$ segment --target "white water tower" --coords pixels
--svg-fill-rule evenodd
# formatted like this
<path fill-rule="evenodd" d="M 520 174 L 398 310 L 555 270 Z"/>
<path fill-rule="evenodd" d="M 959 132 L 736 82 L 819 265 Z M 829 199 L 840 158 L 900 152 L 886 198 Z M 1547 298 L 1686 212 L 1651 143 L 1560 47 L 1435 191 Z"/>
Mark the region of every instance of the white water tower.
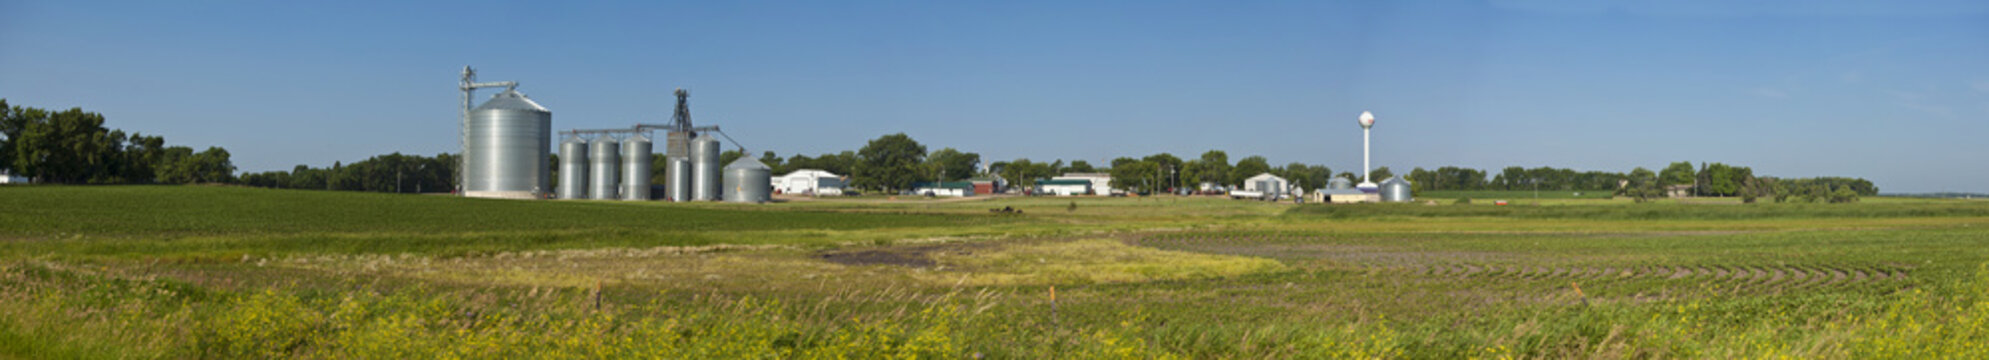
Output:
<path fill-rule="evenodd" d="M 1356 188 L 1365 193 L 1377 193 L 1379 190 L 1378 185 L 1372 181 L 1371 176 L 1370 155 L 1370 135 L 1371 129 L 1375 122 L 1375 118 L 1371 112 L 1365 111 L 1359 116 L 1358 121 L 1363 129 L 1363 170 L 1362 181 Z"/>

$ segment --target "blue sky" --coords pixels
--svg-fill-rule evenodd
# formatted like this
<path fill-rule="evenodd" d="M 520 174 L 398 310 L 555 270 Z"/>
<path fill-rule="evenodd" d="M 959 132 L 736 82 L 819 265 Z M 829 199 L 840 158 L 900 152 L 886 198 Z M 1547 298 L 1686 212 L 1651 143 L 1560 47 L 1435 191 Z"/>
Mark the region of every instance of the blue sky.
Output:
<path fill-rule="evenodd" d="M 178 2 L 0 1 L 0 95 L 14 104 L 50 108 L 81 107 L 106 114 L 112 127 L 165 136 L 170 144 L 227 147 L 244 171 L 280 170 L 299 164 L 318 166 L 392 152 L 427 154 L 456 151 L 458 137 L 456 77 L 462 65 L 477 66 L 483 80 L 519 80 L 521 90 L 553 110 L 558 129 L 615 127 L 668 120 L 674 87 L 690 88 L 695 121 L 722 126 L 754 152 L 815 154 L 855 149 L 878 135 L 903 132 L 928 145 L 978 152 L 986 159 L 1083 159 L 1096 163 L 1163 152 L 1191 158 L 1209 149 L 1353 171 L 1360 166 L 1357 113 L 1375 111 L 1374 163 L 1399 170 L 1450 165 L 1484 168 L 1518 165 L 1620 171 L 1684 160 L 1736 163 L 1773 176 L 1864 176 L 1888 192 L 1989 191 L 1989 40 L 1989 2 L 1759 1 L 1738 5 L 1725 1 L 1268 2 L 1231 1 L 771 2 Z"/>

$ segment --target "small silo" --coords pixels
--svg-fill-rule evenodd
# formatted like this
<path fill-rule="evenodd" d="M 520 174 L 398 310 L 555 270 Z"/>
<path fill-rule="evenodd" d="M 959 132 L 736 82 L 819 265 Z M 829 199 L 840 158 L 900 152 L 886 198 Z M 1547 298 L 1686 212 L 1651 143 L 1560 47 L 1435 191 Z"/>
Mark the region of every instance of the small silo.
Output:
<path fill-rule="evenodd" d="M 471 111 L 465 142 L 463 169 L 464 196 L 530 199 L 536 198 L 550 190 L 550 157 L 552 137 L 550 111 L 515 90 L 508 90 L 497 94 Z"/>
<path fill-rule="evenodd" d="M 1327 184 L 1327 189 L 1332 190 L 1344 190 L 1353 189 L 1353 185 L 1352 181 L 1342 177 L 1332 177 Z"/>
<path fill-rule="evenodd" d="M 1407 202 L 1412 200 L 1411 187 L 1411 183 L 1398 176 L 1383 181 L 1380 185 L 1380 190 L 1381 198 L 1383 202 Z"/>
<path fill-rule="evenodd" d="M 575 134 L 562 141 L 559 157 L 559 166 L 560 180 L 557 191 L 558 199 L 587 199 L 589 180 L 588 157 L 588 145 L 584 139 Z"/>
<path fill-rule="evenodd" d="M 691 189 L 691 177 L 692 168 L 690 160 L 685 157 L 668 157 L 666 161 L 665 178 L 666 198 L 670 201 L 679 202 L 690 201 Z"/>
<path fill-rule="evenodd" d="M 725 202 L 748 203 L 764 203 L 770 201 L 770 195 L 772 190 L 771 181 L 771 168 L 751 157 L 741 157 L 724 168 L 723 181 L 724 185 L 723 196 Z"/>
<path fill-rule="evenodd" d="M 608 136 L 602 136 L 595 139 L 591 146 L 591 185 L 589 191 L 592 199 L 603 200 L 613 200 L 619 198 L 618 186 L 620 159 L 620 146 L 616 140 Z"/>
<path fill-rule="evenodd" d="M 714 138 L 707 135 L 696 137 L 691 141 L 692 191 L 692 201 L 717 201 L 722 190 L 721 186 L 720 143 Z"/>
<path fill-rule="evenodd" d="M 650 180 L 653 164 L 652 143 L 647 137 L 640 135 L 633 135 L 622 142 L 623 159 L 622 198 L 625 200 L 642 201 L 651 199 Z"/>

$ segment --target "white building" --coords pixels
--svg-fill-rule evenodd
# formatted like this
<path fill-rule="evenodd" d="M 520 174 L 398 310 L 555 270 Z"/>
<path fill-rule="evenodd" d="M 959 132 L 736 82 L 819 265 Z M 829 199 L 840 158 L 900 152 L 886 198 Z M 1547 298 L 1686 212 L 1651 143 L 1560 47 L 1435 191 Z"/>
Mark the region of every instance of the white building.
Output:
<path fill-rule="evenodd" d="M 973 183 L 965 181 L 960 181 L 956 182 L 942 182 L 938 183 L 926 182 L 914 184 L 912 193 L 915 195 L 925 195 L 945 197 L 967 197 L 976 195 L 975 187 Z"/>
<path fill-rule="evenodd" d="M 1220 192 L 1229 190 L 1228 186 L 1218 184 L 1214 182 L 1202 182 L 1197 185 L 1197 190 L 1203 192 Z"/>
<path fill-rule="evenodd" d="M 1042 195 L 1065 196 L 1088 195 L 1094 194 L 1093 182 L 1083 179 L 1050 179 L 1036 182 L 1036 194 Z"/>
<path fill-rule="evenodd" d="M 1102 195 L 1108 194 L 1111 188 L 1110 183 L 1112 178 L 1110 174 L 1106 173 L 1067 173 L 1050 179 L 1054 181 L 1067 180 L 1078 180 L 1087 181 L 1091 183 L 1088 190 L 1095 194 Z"/>
<path fill-rule="evenodd" d="M 1287 179 L 1268 173 L 1263 173 L 1246 179 L 1241 187 L 1244 192 L 1253 192 L 1269 198 L 1278 198 L 1293 197 L 1303 195 Z"/>
<path fill-rule="evenodd" d="M 12 174 L 9 170 L 0 170 L 0 184 L 29 184 L 30 179 Z"/>
<path fill-rule="evenodd" d="M 1268 173 L 1263 173 L 1246 179 L 1243 184 L 1242 188 L 1246 191 L 1280 191 L 1289 187 L 1290 182 L 1284 178 Z"/>
<path fill-rule="evenodd" d="M 772 186 L 777 192 L 785 194 L 814 195 L 841 195 L 846 185 L 845 177 L 822 170 L 812 169 L 801 169 L 772 179 Z"/>

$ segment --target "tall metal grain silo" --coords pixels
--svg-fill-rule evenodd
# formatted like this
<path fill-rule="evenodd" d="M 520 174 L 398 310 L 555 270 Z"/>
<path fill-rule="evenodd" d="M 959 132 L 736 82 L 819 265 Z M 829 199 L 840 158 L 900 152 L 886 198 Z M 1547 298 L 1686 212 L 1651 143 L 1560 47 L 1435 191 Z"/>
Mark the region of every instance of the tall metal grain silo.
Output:
<path fill-rule="evenodd" d="M 560 180 L 558 185 L 557 196 L 561 199 L 587 199 L 589 180 L 588 157 L 588 145 L 585 140 L 576 135 L 569 137 L 562 141 L 559 157 L 559 166 Z"/>
<path fill-rule="evenodd" d="M 1381 198 L 1383 202 L 1407 202 L 1412 200 L 1411 193 L 1411 183 L 1397 176 L 1383 181 L 1380 185 L 1380 190 Z"/>
<path fill-rule="evenodd" d="M 692 167 L 690 159 L 686 157 L 666 157 L 665 181 L 666 196 L 670 201 L 679 202 L 690 201 L 692 182 Z"/>
<path fill-rule="evenodd" d="M 600 136 L 591 145 L 591 184 L 589 192 L 592 199 L 603 200 L 613 200 L 619 198 L 618 184 L 619 176 L 618 172 L 620 164 L 619 154 L 620 150 L 619 143 L 614 139 L 608 136 Z"/>
<path fill-rule="evenodd" d="M 772 190 L 771 181 L 771 169 L 766 165 L 750 157 L 741 157 L 724 168 L 723 180 L 724 184 L 723 197 L 725 202 L 748 203 L 764 203 L 770 201 L 770 195 Z"/>
<path fill-rule="evenodd" d="M 550 190 L 551 121 L 550 111 L 515 90 L 508 90 L 497 94 L 470 112 L 466 133 L 463 171 L 465 196 L 479 197 L 534 199 Z"/>
<path fill-rule="evenodd" d="M 651 195 L 650 185 L 653 164 L 652 143 L 647 137 L 640 135 L 633 135 L 622 142 L 623 160 L 622 196 L 624 200 L 640 201 L 649 200 Z"/>
<path fill-rule="evenodd" d="M 721 191 L 721 170 L 719 162 L 721 150 L 718 140 L 707 135 L 694 138 L 691 143 L 692 187 L 692 201 L 718 201 Z"/>

